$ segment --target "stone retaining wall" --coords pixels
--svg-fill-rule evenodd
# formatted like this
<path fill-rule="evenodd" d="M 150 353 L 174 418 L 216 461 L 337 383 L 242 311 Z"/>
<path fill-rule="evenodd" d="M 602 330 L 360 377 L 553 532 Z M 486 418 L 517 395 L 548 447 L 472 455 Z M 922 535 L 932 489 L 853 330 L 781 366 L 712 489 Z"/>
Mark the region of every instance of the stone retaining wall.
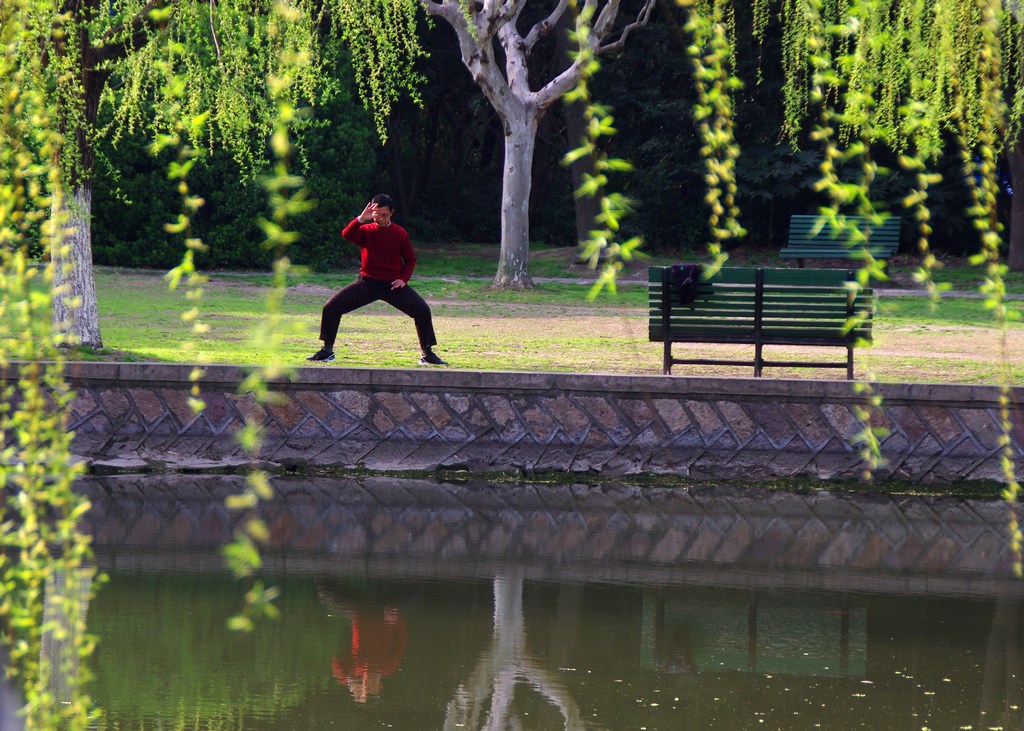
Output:
<path fill-rule="evenodd" d="M 864 402 L 845 381 L 710 378 L 462 371 L 446 369 L 353 369 L 337 367 L 299 368 L 295 382 L 275 384 L 283 398 L 277 405 L 261 406 L 250 396 L 235 393 L 245 372 L 234 366 L 209 366 L 201 390 L 207 409 L 197 417 L 188 407 L 190 365 L 71 363 L 67 373 L 77 393 L 71 412 L 75 452 L 101 467 L 201 468 L 242 464 L 249 459 L 233 438 L 248 415 L 264 425 L 262 459 L 273 463 L 366 468 L 372 470 L 428 470 L 439 469 L 596 472 L 606 474 L 672 473 L 692 477 L 764 478 L 778 476 L 856 477 L 865 467 L 854 438 L 863 429 L 854 409 Z M 888 384 L 875 387 L 884 400 L 878 423 L 889 431 L 881 443 L 887 463 L 878 476 L 929 482 L 1002 478 L 998 388 L 966 385 Z M 1011 389 L 1012 453 L 1019 473 L 1024 465 L 1024 389 Z"/>
<path fill-rule="evenodd" d="M 255 509 L 268 528 L 268 539 L 261 549 L 265 570 L 332 574 L 345 569 L 419 577 L 482 578 L 506 571 L 537 580 L 841 590 L 905 593 L 1021 596 L 1024 583 L 1014 577 L 1008 527 L 1013 510 L 1006 503 L 939 497 L 816 492 L 804 495 L 750 488 L 710 487 L 662 488 L 610 485 L 493 484 L 481 481 L 443 482 L 376 477 L 339 479 L 286 477 L 273 479 L 274 497 Z M 225 498 L 244 489 L 244 477 L 235 475 L 110 475 L 83 479 L 76 485 L 93 503 L 84 528 L 93 535 L 97 557 L 103 570 L 223 570 L 221 547 L 251 514 L 226 509 Z"/>

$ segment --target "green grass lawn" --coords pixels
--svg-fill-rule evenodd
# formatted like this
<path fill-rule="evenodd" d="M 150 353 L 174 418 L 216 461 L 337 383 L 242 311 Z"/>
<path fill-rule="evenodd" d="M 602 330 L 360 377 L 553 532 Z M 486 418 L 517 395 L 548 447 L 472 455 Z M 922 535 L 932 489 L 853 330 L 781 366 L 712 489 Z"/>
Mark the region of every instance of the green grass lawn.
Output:
<path fill-rule="evenodd" d="M 615 295 L 603 294 L 594 301 L 587 300 L 588 282 L 582 278 L 576 283 L 550 282 L 527 291 L 491 291 L 469 266 L 439 278 L 426 274 L 413 279 L 414 286 L 432 305 L 441 354 L 453 368 L 470 369 L 638 374 L 660 374 L 661 344 L 648 342 L 646 287 L 624 284 Z M 188 308 L 182 291 L 170 292 L 159 272 L 100 269 L 96 275 L 105 352 L 91 356 L 111 360 L 182 362 L 201 358 L 213 363 L 261 365 L 269 361 L 271 353 L 253 343 L 253 333 L 262 328 L 270 277 L 264 274 L 214 274 L 205 288 L 199 309 L 210 331 L 194 343 L 179 314 Z M 947 297 L 935 308 L 922 296 L 882 296 L 875 326 L 876 346 L 857 353 L 857 376 L 884 381 L 994 383 L 1002 380 L 1004 368 L 1011 382 L 1024 385 L 1024 325 L 1017 322 L 1006 333 L 1007 358 L 1003 359 L 1001 337 L 980 299 Z M 371 367 L 404 368 L 416 365 L 418 352 L 413 322 L 384 303 L 376 303 L 344 317 L 336 346 L 337 361 L 315 367 Z M 354 273 L 339 275 L 301 275 L 290 288 L 284 303 L 282 355 L 284 362 L 305 367 L 305 357 L 316 350 L 320 310 L 329 295 L 352 280 Z M 751 376 L 751 368 L 676 366 L 678 375 Z M 808 369 L 768 369 L 767 377 L 841 378 L 842 370 Z M 786 348 L 787 358 L 844 357 L 840 349 Z M 748 357 L 748 347 L 699 345 L 703 353 Z M 1012 300 L 1010 309 L 1021 314 L 1024 301 Z"/>

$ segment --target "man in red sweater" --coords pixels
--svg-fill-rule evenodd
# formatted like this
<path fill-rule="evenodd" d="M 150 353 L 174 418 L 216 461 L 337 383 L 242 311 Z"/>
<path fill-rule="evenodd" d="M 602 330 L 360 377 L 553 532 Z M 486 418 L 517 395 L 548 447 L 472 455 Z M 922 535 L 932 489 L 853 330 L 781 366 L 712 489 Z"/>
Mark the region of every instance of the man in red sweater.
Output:
<path fill-rule="evenodd" d="M 421 349 L 420 364 L 447 365 L 432 349 L 437 343 L 433 327 L 431 310 L 426 302 L 408 283 L 415 267 L 416 257 L 406 230 L 391 220 L 395 207 L 391 196 L 381 194 L 373 197 L 361 213 L 344 228 L 341 236 L 361 248 L 360 278 L 331 297 L 323 307 L 320 332 L 323 348 L 306 359 L 310 361 L 333 361 L 335 357 L 333 349 L 342 316 L 379 299 L 392 305 L 414 320 Z"/>

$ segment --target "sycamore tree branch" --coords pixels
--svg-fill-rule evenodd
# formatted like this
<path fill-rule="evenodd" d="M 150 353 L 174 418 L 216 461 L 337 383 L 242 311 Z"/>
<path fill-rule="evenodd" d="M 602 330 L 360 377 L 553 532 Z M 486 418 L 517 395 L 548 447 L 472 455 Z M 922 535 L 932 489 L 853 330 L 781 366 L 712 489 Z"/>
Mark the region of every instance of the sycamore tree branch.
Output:
<path fill-rule="evenodd" d="M 527 55 L 525 51 L 522 38 L 518 33 L 513 24 L 509 23 L 501 27 L 498 35 L 500 43 L 505 52 L 505 77 L 509 90 L 524 102 L 530 102 L 531 92 L 529 86 L 529 70 L 527 62 Z"/>
<path fill-rule="evenodd" d="M 598 54 L 620 49 L 624 46 L 629 35 L 636 29 L 646 26 L 649 20 L 656 0 L 646 0 L 644 5 L 637 14 L 637 18 L 623 27 L 614 41 L 604 42 L 605 37 L 611 29 L 611 23 L 614 22 L 614 18 L 601 30 L 596 29 L 603 19 L 604 11 L 595 26 L 596 34 L 599 40 L 596 50 Z"/>
<path fill-rule="evenodd" d="M 638 12 L 636 18 L 617 33 L 614 41 L 606 42 L 606 37 L 613 28 L 620 6 L 619 0 L 611 0 L 601 10 L 589 33 L 579 33 L 582 29 L 577 27 L 578 37 L 584 39 L 594 53 L 598 54 L 621 48 L 632 31 L 648 24 L 655 0 L 646 0 L 644 5 Z M 546 108 L 576 86 L 582 74 L 582 57 L 578 55 L 572 64 L 536 92 L 536 97 L 541 107 Z M 586 5 L 593 10 L 597 8 L 599 0 L 586 0 Z"/>
<path fill-rule="evenodd" d="M 462 45 L 462 31 L 468 31 L 466 18 L 457 0 L 419 0 L 426 12 L 430 15 L 442 18 L 456 31 Z M 476 18 L 481 14 L 478 12 L 470 14 L 477 26 L 477 36 L 480 37 L 480 23 Z"/>
<path fill-rule="evenodd" d="M 492 38 L 484 38 L 478 25 L 476 35 L 469 27 L 457 0 L 419 0 L 428 14 L 444 19 L 456 32 L 463 62 L 478 85 L 501 116 L 508 113 L 508 86 L 494 58 L 492 47 Z"/>
<path fill-rule="evenodd" d="M 545 110 L 576 85 L 582 74 L 582 61 L 578 59 L 534 93 L 529 89 L 527 59 L 537 43 L 554 30 L 569 7 L 569 0 L 559 0 L 548 15 L 532 27 L 525 37 L 520 35 L 515 23 L 525 4 L 525 0 L 482 0 L 475 3 L 472 21 L 468 21 L 458 0 L 419 0 L 427 13 L 446 20 L 456 32 L 463 61 L 473 78 L 500 115 L 506 115 L 509 104 L 526 104 L 538 110 Z M 615 30 L 622 0 L 584 0 L 591 17 L 596 17 L 590 32 L 578 34 L 595 54 L 621 48 L 632 31 L 647 24 L 656 0 L 646 0 L 634 19 L 619 30 Z M 496 40 L 501 45 L 505 56 L 504 73 L 496 61 L 492 44 Z M 468 22 L 476 22 L 475 30 Z"/>
<path fill-rule="evenodd" d="M 536 24 L 529 32 L 526 37 L 524 42 L 527 55 L 529 55 L 537 42 L 551 33 L 556 26 L 568 7 L 568 0 L 559 0 L 558 4 L 547 17 Z"/>
<path fill-rule="evenodd" d="M 599 39 L 608 34 L 617 18 L 620 7 L 620 0 L 608 0 L 601 9 L 599 13 L 596 13 L 590 16 L 596 18 L 592 25 L 592 32 L 595 37 Z M 598 3 L 594 0 L 586 0 L 587 7 L 595 8 Z"/>
<path fill-rule="evenodd" d="M 483 32 L 481 38 L 491 39 L 503 28 L 512 27 L 522 8 L 522 0 L 485 0 L 481 14 L 483 22 L 477 21 Z"/>
<path fill-rule="evenodd" d="M 551 80 L 534 94 L 541 109 L 546 109 L 576 86 L 582 75 L 582 59 L 578 56 L 571 65 Z"/>

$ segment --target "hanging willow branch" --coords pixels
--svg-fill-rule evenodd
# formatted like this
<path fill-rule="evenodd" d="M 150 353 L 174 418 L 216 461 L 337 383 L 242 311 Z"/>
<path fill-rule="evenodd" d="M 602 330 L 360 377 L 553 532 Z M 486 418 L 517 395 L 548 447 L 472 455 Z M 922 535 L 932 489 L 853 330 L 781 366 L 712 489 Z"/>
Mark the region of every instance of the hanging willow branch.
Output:
<path fill-rule="evenodd" d="M 736 161 L 741 151 L 735 139 L 733 115 L 733 93 L 743 85 L 729 70 L 734 66 L 734 47 L 729 31 L 735 27 L 735 18 L 726 0 L 679 0 L 679 5 L 691 9 L 686 29 L 694 39 L 688 50 L 692 63 L 698 99 L 692 112 L 702 144 L 700 151 L 705 163 L 705 179 L 707 186 L 705 201 L 709 209 L 708 223 L 710 236 L 708 249 L 711 261 L 706 271 L 711 275 L 729 258 L 723 247 L 726 241 L 744 236 L 746 232 L 739 224 L 739 209 L 736 203 Z"/>
<path fill-rule="evenodd" d="M 61 194 L 60 169 L 47 164 L 58 152 L 61 141 L 53 98 L 46 95 L 40 82 L 46 72 L 37 53 L 26 53 L 25 43 L 51 4 L 38 0 L 5 0 L 0 9 L 0 434 L 3 440 L 0 460 L 0 641 L 7 646 L 10 664 L 4 671 L 14 678 L 25 697 L 26 728 L 85 730 L 94 719 L 91 703 L 83 687 L 88 678 L 84 663 L 93 650 L 93 640 L 86 633 L 85 616 L 96 578 L 89 538 L 79 527 L 90 504 L 71 487 L 83 468 L 72 462 L 68 412 L 73 395 L 64 376 L 64 363 L 51 325 L 53 265 L 38 263 L 38 251 L 63 246 L 64 221 L 44 214 Z"/>
<path fill-rule="evenodd" d="M 323 60 L 335 57 L 333 44 L 345 38 L 362 74 L 360 87 L 380 127 L 399 90 L 413 88 L 415 0 L 389 0 L 376 6 L 387 11 L 383 24 L 364 0 L 299 0 L 271 11 L 271 0 L 221 0 L 205 4 L 170 0 L 87 0 L 56 4 L 49 0 L 3 0 L 0 4 L 0 434 L 0 641 L 7 647 L 10 666 L 4 670 L 17 681 L 25 700 L 26 729 L 83 731 L 94 726 L 96 714 L 83 688 L 93 641 L 86 633 L 85 612 L 97 583 L 88 538 L 79 528 L 89 503 L 71 488 L 82 467 L 72 462 L 68 411 L 73 395 L 64 377 L 63 322 L 50 321 L 56 298 L 76 299 L 59 285 L 55 261 L 65 260 L 68 212 L 88 222 L 89 210 L 69 211 L 64 192 L 90 181 L 92 146 L 105 131 L 115 138 L 142 127 L 155 133 L 157 148 L 170 146 L 179 152 L 168 173 L 179 183 L 183 210 L 168 231 L 186 235 L 187 257 L 170 278 L 188 282 L 191 307 L 184 315 L 198 336 L 203 330 L 197 311 L 202 281 L 192 257 L 204 246 L 190 235 L 191 218 L 203 202 L 187 188 L 187 174 L 205 148 L 224 144 L 253 171 L 262 168 L 265 139 L 271 139 L 279 165 L 290 157 L 288 138 L 302 120 L 290 104 L 299 97 L 315 103 L 328 77 Z M 287 263 L 282 247 L 290 240 L 283 220 L 307 205 L 295 178 L 283 167 L 267 179 L 274 213 L 265 229 L 277 256 L 269 325 L 262 333 L 274 333 Z M 273 613 L 273 590 L 252 582 L 238 626 L 247 626 L 255 617 Z M 259 522 L 249 520 L 242 527 L 250 546 L 234 556 L 239 574 L 258 566 Z M 246 496 L 266 497 L 265 476 L 253 473 Z M 103 130 L 96 123 L 101 101 L 111 104 L 113 121 Z M 202 369 L 193 371 L 193 406 L 202 409 L 197 388 Z M 276 371 L 262 370 L 264 385 Z"/>
<path fill-rule="evenodd" d="M 593 169 L 584 174 L 582 184 L 575 192 L 576 198 L 591 197 L 600 199 L 600 210 L 595 219 L 596 228 L 589 232 L 589 239 L 583 243 L 581 256 L 594 270 L 600 265 L 600 274 L 587 295 L 592 301 L 603 291 L 616 292 L 616 280 L 625 263 L 643 255 L 639 251 L 643 238 L 633 237 L 625 241 L 618 241 L 623 220 L 634 212 L 633 201 L 619 193 L 607 191 L 610 172 L 629 172 L 633 166 L 625 160 L 610 157 L 599 147 L 604 138 L 615 134 L 614 120 L 609 107 L 597 103 L 592 96 L 590 81 L 599 67 L 595 45 L 586 40 L 591 30 L 595 8 L 589 4 L 580 9 L 574 0 L 568 0 L 575 19 L 575 28 L 570 34 L 577 49 L 575 61 L 581 69 L 580 78 L 575 87 L 564 96 L 566 102 L 576 102 L 582 105 L 586 122 L 585 135 L 579 147 L 567 153 L 562 161 L 565 166 L 585 157 L 593 161 Z"/>

